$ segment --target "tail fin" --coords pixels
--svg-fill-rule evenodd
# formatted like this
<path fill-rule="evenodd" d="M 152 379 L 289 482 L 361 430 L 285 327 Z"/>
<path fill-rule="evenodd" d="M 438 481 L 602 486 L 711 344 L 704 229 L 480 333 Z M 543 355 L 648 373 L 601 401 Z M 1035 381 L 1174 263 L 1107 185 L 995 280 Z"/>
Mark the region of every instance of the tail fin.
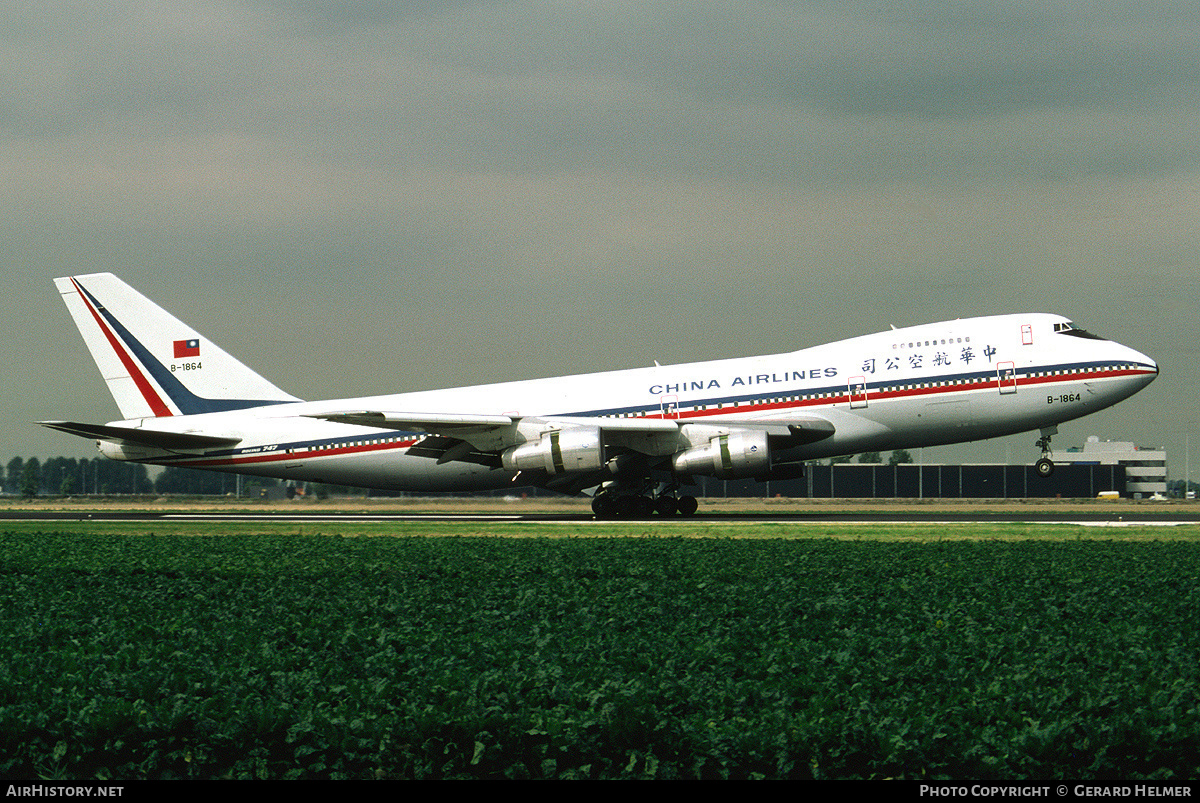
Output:
<path fill-rule="evenodd" d="M 55 283 L 125 419 L 218 412 L 301 400 L 285 393 L 112 274 L 100 273 L 55 279 Z"/>

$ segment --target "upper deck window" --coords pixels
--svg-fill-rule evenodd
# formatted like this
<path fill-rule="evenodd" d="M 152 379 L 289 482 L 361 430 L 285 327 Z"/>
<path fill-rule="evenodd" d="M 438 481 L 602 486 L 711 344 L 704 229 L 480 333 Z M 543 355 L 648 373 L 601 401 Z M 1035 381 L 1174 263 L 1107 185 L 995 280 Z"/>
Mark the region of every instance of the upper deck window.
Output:
<path fill-rule="evenodd" d="M 1054 332 L 1085 339 L 1100 340 L 1105 340 L 1105 339 L 1077 326 L 1072 322 L 1054 323 Z"/>

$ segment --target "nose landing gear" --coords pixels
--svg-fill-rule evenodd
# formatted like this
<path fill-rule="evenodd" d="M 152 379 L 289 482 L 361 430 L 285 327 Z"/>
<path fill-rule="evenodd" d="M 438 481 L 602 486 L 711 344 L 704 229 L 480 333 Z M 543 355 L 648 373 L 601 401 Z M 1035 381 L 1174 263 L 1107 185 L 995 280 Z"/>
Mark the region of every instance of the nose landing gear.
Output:
<path fill-rule="evenodd" d="M 1052 460 L 1051 441 L 1052 435 L 1057 433 L 1057 427 L 1053 426 L 1040 429 L 1042 437 L 1034 444 L 1042 450 L 1042 457 L 1035 464 L 1035 471 L 1037 475 L 1042 478 L 1047 478 L 1053 474 L 1055 466 Z"/>

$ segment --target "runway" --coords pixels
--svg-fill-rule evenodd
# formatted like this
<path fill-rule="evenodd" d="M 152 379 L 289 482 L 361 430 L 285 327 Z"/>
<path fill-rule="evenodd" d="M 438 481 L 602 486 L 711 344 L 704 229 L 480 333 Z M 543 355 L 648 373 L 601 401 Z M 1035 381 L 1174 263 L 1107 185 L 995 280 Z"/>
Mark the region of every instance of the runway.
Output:
<path fill-rule="evenodd" d="M 438 522 L 596 524 L 674 524 L 683 528 L 708 524 L 761 523 L 914 524 L 1002 523 L 1063 524 L 1107 527 L 1130 526 L 1180 526 L 1200 523 L 1200 510 L 1096 511 L 965 510 L 952 512 L 945 509 L 924 513 L 902 510 L 891 512 L 852 510 L 848 511 L 758 512 L 701 512 L 689 518 L 654 516 L 643 518 L 596 520 L 592 514 L 548 512 L 509 513 L 487 512 L 428 512 L 318 513 L 302 511 L 223 512 L 194 512 L 127 510 L 84 510 L 74 511 L 26 509 L 0 511 L 0 520 L 61 522 L 74 521 L 210 521 L 241 521 L 314 523 L 323 522 Z"/>

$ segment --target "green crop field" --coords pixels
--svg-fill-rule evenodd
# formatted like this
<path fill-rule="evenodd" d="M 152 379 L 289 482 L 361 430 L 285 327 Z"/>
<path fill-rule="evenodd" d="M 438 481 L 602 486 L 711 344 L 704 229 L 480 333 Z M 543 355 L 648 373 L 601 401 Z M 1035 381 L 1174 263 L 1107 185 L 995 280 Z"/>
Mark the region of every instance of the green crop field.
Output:
<path fill-rule="evenodd" d="M 0 545 L 0 777 L 59 779 L 225 778 L 1193 778 L 1200 764 L 1200 526 L 1093 528 L 1042 525 L 664 524 L 292 523 L 3 522 Z"/>

